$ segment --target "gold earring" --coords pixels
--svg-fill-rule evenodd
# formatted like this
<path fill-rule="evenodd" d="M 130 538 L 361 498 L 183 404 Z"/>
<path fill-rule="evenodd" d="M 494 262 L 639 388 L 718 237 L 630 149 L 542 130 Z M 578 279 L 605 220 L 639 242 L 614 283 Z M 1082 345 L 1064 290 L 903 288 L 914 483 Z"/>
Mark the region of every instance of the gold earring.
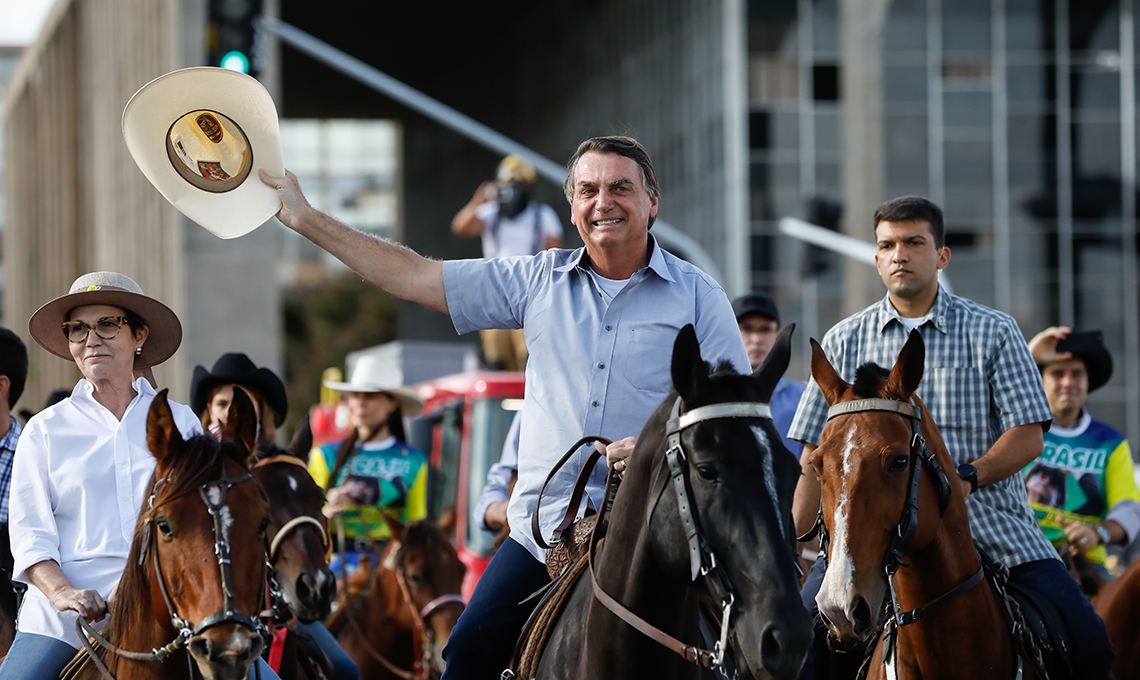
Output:
<path fill-rule="evenodd" d="M 135 352 L 136 355 L 141 355 L 143 349 L 141 346 L 137 348 Z"/>

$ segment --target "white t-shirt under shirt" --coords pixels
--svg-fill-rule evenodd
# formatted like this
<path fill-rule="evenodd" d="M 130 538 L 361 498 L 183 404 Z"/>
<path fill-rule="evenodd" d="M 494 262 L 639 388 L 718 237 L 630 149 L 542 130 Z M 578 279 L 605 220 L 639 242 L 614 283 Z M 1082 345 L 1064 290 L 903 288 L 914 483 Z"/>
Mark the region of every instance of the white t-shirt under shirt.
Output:
<path fill-rule="evenodd" d="M 913 331 L 926 321 L 931 318 L 930 314 L 925 315 L 925 316 L 917 318 L 901 317 L 898 318 L 909 331 Z"/>
<path fill-rule="evenodd" d="M 484 224 L 482 235 L 483 254 L 485 258 L 534 255 L 544 249 L 547 238 L 561 238 L 563 234 L 562 226 L 554 209 L 547 205 L 532 200 L 521 213 L 513 218 L 499 218 L 499 203 L 489 200 L 476 208 L 476 215 Z"/>
<path fill-rule="evenodd" d="M 592 270 L 589 270 L 590 276 L 600 290 L 606 303 L 609 304 L 624 287 L 628 284 L 630 279 L 620 280 L 613 280 L 601 276 Z"/>

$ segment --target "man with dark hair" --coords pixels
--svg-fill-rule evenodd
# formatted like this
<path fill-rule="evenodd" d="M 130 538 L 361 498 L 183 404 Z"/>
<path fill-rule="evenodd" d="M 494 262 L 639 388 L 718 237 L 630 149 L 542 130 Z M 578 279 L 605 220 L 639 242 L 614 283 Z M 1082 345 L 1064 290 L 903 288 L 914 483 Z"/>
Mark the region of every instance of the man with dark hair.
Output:
<path fill-rule="evenodd" d="M 1041 371 L 1045 391 L 1053 417 L 1052 428 L 1045 434 L 1043 454 L 1023 470 L 1031 507 L 1046 537 L 1059 548 L 1067 545 L 1072 554 L 1082 553 L 1106 579 L 1112 577 L 1104 566 L 1107 557 L 1105 547 L 1112 544 L 1128 545 L 1140 531 L 1140 494 L 1134 477 L 1132 456 L 1128 442 L 1116 429 L 1091 417 L 1086 405 L 1089 393 L 1103 386 L 1112 376 L 1113 363 L 1100 331 L 1073 332 L 1072 328 L 1060 326 L 1044 329 L 1029 342 L 1029 349 Z M 1042 493 L 1041 477 L 1047 473 L 1056 494 Z"/>
<path fill-rule="evenodd" d="M 530 532 L 531 518 L 545 477 L 565 451 L 584 434 L 600 435 L 615 442 L 603 450 L 614 470 L 621 474 L 645 421 L 671 390 L 671 351 L 679 329 L 694 324 L 703 356 L 713 365 L 727 360 L 741 373 L 750 369 L 732 309 L 722 288 L 702 271 L 662 250 L 648 232 L 658 208 L 657 181 L 648 155 L 638 142 L 626 137 L 603 137 L 583 141 L 569 163 L 566 190 L 573 222 L 585 246 L 577 250 L 550 249 L 529 257 L 440 262 L 426 259 L 403 247 L 356 231 L 309 207 L 291 173 L 280 179 L 261 174 L 262 181 L 276 188 L 282 200 L 281 221 L 346 263 L 349 267 L 392 294 L 449 314 L 458 333 L 489 328 L 523 328 L 529 350 L 518 462 L 519 477 L 506 513 L 511 533 L 484 572 L 443 653 L 448 663 L 445 678 L 497 678 L 508 664 L 516 639 L 537 600 L 528 597 L 549 582 L 542 551 Z M 547 538 L 568 508 L 576 471 L 566 468 L 546 486 L 539 524 Z M 606 470 L 598 468 L 591 477 L 583 505 L 601 506 Z"/>
<path fill-rule="evenodd" d="M 9 329 L 0 326 L 0 573 L 0 607 L 14 619 L 16 611 L 16 596 L 10 581 L 13 563 L 8 530 L 8 510 L 11 476 L 15 450 L 22 429 L 12 412 L 24 389 L 28 370 L 28 356 L 26 347 L 20 338 Z"/>
<path fill-rule="evenodd" d="M 918 330 L 925 343 L 925 369 L 918 393 L 937 425 L 958 472 L 947 471 L 955 492 L 965 496 L 973 539 L 993 558 L 1009 568 L 1011 583 L 1053 602 L 1064 618 L 1074 656 L 1073 665 L 1091 680 L 1106 678 L 1113 653 L 1103 624 L 1040 531 L 1028 503 L 1020 471 L 1041 454 L 1044 431 L 1053 419 L 1036 366 L 1014 318 L 947 292 L 938 285 L 938 273 L 950 263 L 950 249 L 943 244 L 941 210 L 927 199 L 907 197 L 886 202 L 875 212 L 876 266 L 888 292 L 884 299 L 836 324 L 825 336 L 821 346 L 840 377 L 853 382 L 857 368 L 868 361 L 890 368 L 911 331 Z M 804 472 L 797 486 L 793 507 L 797 531 L 802 535 L 811 528 L 821 507 L 821 490 L 817 472 L 821 467 L 816 451 L 829 407 L 814 380 L 806 388 L 788 437 L 804 442 L 801 464 Z M 851 558 L 842 516 L 833 520 L 829 559 L 816 561 L 802 590 L 804 603 L 812 614 L 822 613 L 831 621 L 854 621 L 856 604 L 851 595 Z M 804 677 L 854 677 L 863 655 L 831 655 L 826 643 L 817 635 L 814 664 L 807 664 Z"/>
<path fill-rule="evenodd" d="M 925 197 L 915 196 L 904 196 L 887 201 L 878 207 L 873 218 L 875 226 L 883 222 L 896 222 L 925 221 L 929 226 L 929 232 L 933 238 L 935 247 L 941 250 L 945 245 L 945 233 L 942 210 L 934 203 Z"/>

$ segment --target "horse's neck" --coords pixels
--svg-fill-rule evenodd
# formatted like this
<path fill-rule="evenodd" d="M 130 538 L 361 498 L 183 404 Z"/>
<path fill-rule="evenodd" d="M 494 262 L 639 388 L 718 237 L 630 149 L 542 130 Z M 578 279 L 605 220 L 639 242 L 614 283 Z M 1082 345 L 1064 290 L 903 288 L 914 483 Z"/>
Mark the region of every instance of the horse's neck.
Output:
<path fill-rule="evenodd" d="M 899 631 L 899 665 L 910 670 L 910 674 L 903 672 L 897 677 L 947 678 L 970 677 L 986 677 L 1000 680 L 1003 676 L 993 670 L 1009 667 L 1014 656 L 1008 634 L 1008 628 L 992 590 L 984 580 L 980 584 L 930 610 L 922 620 Z M 910 566 L 900 568 L 895 574 L 895 585 L 900 607 L 904 612 L 928 605 L 975 574 L 982 564 L 970 535 L 964 504 L 951 503 L 934 540 L 924 548 L 907 554 L 904 559 Z"/>
<path fill-rule="evenodd" d="M 696 623 L 698 615 L 697 601 L 688 584 L 679 584 L 665 575 L 655 560 L 644 520 L 646 509 L 615 506 L 604 546 L 611 546 L 597 554 L 595 563 L 598 583 L 608 594 L 645 621 L 687 644 L 702 646 Z M 606 658 L 606 671 L 616 677 L 660 677 L 681 678 L 696 674 L 697 667 L 608 612 L 598 615 L 607 608 L 591 595 L 584 658 Z M 588 574 L 583 574 L 583 587 L 592 588 Z M 628 520 L 619 523 L 615 518 L 629 516 Z"/>

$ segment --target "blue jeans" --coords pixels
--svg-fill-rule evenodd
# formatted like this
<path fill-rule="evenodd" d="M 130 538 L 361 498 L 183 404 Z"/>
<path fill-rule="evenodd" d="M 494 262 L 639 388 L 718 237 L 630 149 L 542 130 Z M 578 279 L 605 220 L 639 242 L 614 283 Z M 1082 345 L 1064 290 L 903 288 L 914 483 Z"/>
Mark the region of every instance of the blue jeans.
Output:
<path fill-rule="evenodd" d="M 7 655 L 0 666 L 0 680 L 43 680 L 47 678 L 57 678 L 78 651 L 68 644 L 47 636 L 18 631 Z M 261 680 L 280 680 L 279 676 L 259 657 L 260 675 Z M 250 674 L 252 680 L 257 680 L 258 669 L 254 668 Z"/>
<path fill-rule="evenodd" d="M 453 680 L 498 678 L 507 667 L 519 636 L 531 612 L 537 604 L 539 597 L 523 604 L 522 601 L 550 582 L 545 565 L 539 562 L 520 544 L 508 538 L 500 547 L 480 579 L 469 603 L 453 629 L 442 655 L 448 664 L 443 680 Z"/>
<path fill-rule="evenodd" d="M 322 623 L 316 622 L 307 624 L 298 623 L 296 627 L 298 631 L 308 635 L 308 638 L 301 638 L 310 649 L 311 653 L 318 655 L 322 652 L 332 664 L 335 680 L 360 680 L 360 673 L 357 666 Z"/>
<path fill-rule="evenodd" d="M 1104 623 L 1084 595 L 1080 586 L 1057 559 L 1046 559 L 1021 564 L 1010 569 L 1010 582 L 1026 590 L 1032 590 L 1039 596 L 1055 604 L 1063 617 L 1069 640 L 1073 667 L 1080 670 L 1080 677 L 1090 680 L 1102 680 L 1107 677 L 1114 656 Z M 813 617 L 818 622 L 818 607 L 815 600 L 821 586 L 825 570 L 824 560 L 820 559 L 813 567 L 802 589 L 803 603 Z M 801 680 L 814 680 L 816 673 L 824 668 L 825 659 L 818 659 L 819 666 L 813 665 L 815 655 L 823 656 L 820 646 L 820 628 L 818 624 L 816 645 L 809 657 L 801 674 Z"/>

